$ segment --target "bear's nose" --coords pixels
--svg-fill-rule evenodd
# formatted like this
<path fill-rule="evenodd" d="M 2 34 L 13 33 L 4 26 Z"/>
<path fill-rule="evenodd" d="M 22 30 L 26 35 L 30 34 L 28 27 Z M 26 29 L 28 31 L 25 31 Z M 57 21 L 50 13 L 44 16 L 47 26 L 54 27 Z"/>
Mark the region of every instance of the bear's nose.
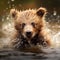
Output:
<path fill-rule="evenodd" d="M 26 35 L 29 39 L 32 35 L 32 33 L 30 32 L 26 32 Z"/>

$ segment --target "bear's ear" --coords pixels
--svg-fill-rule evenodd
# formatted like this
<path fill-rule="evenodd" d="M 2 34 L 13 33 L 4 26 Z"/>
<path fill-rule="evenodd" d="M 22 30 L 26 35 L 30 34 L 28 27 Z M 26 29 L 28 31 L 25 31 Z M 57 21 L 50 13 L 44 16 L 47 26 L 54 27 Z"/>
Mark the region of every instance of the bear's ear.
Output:
<path fill-rule="evenodd" d="M 18 13 L 19 12 L 15 9 L 11 9 L 10 11 L 10 15 L 14 18 L 16 18 Z"/>
<path fill-rule="evenodd" d="M 45 8 L 41 7 L 37 10 L 36 14 L 41 17 L 42 17 L 46 14 L 47 10 Z"/>

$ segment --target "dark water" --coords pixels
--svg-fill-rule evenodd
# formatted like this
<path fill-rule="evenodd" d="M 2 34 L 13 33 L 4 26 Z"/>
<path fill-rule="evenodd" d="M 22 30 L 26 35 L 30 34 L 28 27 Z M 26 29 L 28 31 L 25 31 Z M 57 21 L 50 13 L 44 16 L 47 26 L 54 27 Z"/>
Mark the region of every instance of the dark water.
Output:
<path fill-rule="evenodd" d="M 1 50 L 0 53 L 0 60 L 60 60 L 60 49 L 55 49 L 51 50 L 49 49 L 47 50 L 46 48 L 47 52 L 48 53 L 37 53 L 25 52 L 18 51 L 8 50 Z"/>

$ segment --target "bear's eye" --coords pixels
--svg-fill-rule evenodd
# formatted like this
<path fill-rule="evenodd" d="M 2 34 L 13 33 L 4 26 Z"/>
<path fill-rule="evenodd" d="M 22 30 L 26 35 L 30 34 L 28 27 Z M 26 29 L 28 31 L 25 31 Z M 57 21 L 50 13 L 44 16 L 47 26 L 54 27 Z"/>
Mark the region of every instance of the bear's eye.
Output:
<path fill-rule="evenodd" d="M 22 23 L 22 28 L 24 28 L 25 24 L 26 23 Z"/>
<path fill-rule="evenodd" d="M 33 22 L 30 24 L 34 27 L 35 27 L 35 23 Z"/>

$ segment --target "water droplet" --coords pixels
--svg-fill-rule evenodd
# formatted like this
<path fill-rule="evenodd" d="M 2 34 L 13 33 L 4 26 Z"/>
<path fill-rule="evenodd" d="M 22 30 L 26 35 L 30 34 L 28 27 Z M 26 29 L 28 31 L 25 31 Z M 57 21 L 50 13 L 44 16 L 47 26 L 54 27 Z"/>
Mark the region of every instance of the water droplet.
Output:
<path fill-rule="evenodd" d="M 2 23 L 4 21 L 3 17 L 2 19 Z"/>
<path fill-rule="evenodd" d="M 13 2 L 15 0 L 10 0 Z"/>
<path fill-rule="evenodd" d="M 5 18 L 8 20 L 9 20 L 9 17 Z"/>
<path fill-rule="evenodd" d="M 57 13 L 55 10 L 53 13 L 54 17 Z"/>
<path fill-rule="evenodd" d="M 6 2 L 9 4 L 10 4 L 10 1 Z"/>

